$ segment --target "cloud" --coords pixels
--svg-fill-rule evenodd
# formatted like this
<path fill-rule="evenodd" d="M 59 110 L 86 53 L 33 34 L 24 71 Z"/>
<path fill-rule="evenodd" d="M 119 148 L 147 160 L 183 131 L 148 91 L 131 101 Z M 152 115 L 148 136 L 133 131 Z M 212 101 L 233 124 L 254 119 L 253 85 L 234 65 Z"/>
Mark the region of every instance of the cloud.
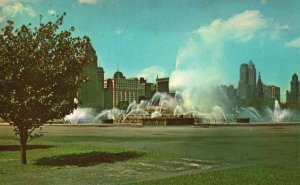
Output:
<path fill-rule="evenodd" d="M 252 39 L 258 31 L 266 27 L 267 22 L 261 15 L 260 11 L 256 10 L 248 10 L 240 14 L 235 15 L 227 20 L 217 19 L 213 21 L 207 26 L 200 27 L 196 32 L 203 40 L 204 42 L 209 43 L 214 43 L 229 40 L 233 40 L 242 42 L 246 42 Z"/>
<path fill-rule="evenodd" d="M 256 38 L 261 38 L 260 33 L 268 30 L 267 26 L 268 22 L 258 10 L 246 10 L 227 19 L 220 18 L 211 21 L 208 25 L 204 25 L 200 27 L 191 34 L 183 47 L 178 50 L 176 61 L 176 67 L 170 76 L 170 88 L 175 91 L 179 91 L 184 100 L 184 106 L 188 109 L 205 111 L 209 112 L 214 105 L 227 105 L 226 100 L 218 85 L 228 78 L 228 71 L 232 71 L 231 64 L 232 62 L 227 55 L 226 51 L 226 46 L 234 43 L 239 44 L 245 44 Z"/>
<path fill-rule="evenodd" d="M 48 14 L 52 16 L 56 15 L 56 11 L 54 9 L 50 9 L 49 11 L 48 9 Z"/>
<path fill-rule="evenodd" d="M 18 3 L 13 4 L 9 4 L 4 6 L 2 12 L 4 13 L 2 14 L 13 16 L 11 17 L 15 17 L 18 14 L 22 13 L 24 9 L 24 7 L 22 3 L 16 2 Z"/>
<path fill-rule="evenodd" d="M 13 18 L 19 14 L 25 13 L 32 17 L 35 17 L 36 15 L 35 11 L 33 10 L 31 6 L 24 6 L 24 4 L 20 2 L 16 1 L 13 1 L 13 3 L 11 3 L 8 1 L 2 1 L 2 3 L 5 3 L 3 7 L 2 6 L 2 11 L 3 15 L 11 17 L 13 17 Z"/>
<path fill-rule="evenodd" d="M 115 32 L 117 35 L 121 35 L 124 31 L 121 27 L 117 27 Z"/>
<path fill-rule="evenodd" d="M 167 76 L 166 71 L 165 69 L 159 66 L 152 66 L 147 68 L 146 68 L 143 70 L 139 72 L 137 76 L 140 78 L 140 77 L 144 77 L 147 81 L 154 82 L 155 82 L 155 81 L 158 75 L 159 78 L 165 77 Z"/>
<path fill-rule="evenodd" d="M 273 32 L 272 30 L 270 34 L 271 38 L 271 39 L 275 40 L 279 39 L 283 31 L 284 32 L 285 30 L 289 30 L 290 29 L 289 25 L 285 24 L 284 25 L 276 24 L 275 23 L 273 30 Z"/>
<path fill-rule="evenodd" d="M 300 48 L 300 37 L 296 38 L 285 44 L 287 47 Z"/>
<path fill-rule="evenodd" d="M 79 0 L 79 3 L 84 4 L 97 4 L 98 0 Z"/>
<path fill-rule="evenodd" d="M 267 0 L 260 0 L 260 3 L 264 5 L 267 4 Z"/>

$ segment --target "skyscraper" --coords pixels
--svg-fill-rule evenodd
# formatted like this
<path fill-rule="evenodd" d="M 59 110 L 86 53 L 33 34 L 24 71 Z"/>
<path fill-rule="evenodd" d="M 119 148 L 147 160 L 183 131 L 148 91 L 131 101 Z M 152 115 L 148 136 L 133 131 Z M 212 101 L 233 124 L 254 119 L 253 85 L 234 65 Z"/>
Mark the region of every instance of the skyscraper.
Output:
<path fill-rule="evenodd" d="M 248 64 L 241 64 L 240 71 L 240 79 L 238 87 L 238 95 L 240 99 L 252 99 L 255 97 L 256 93 L 256 69 L 254 63 L 250 60 Z"/>
<path fill-rule="evenodd" d="M 156 83 L 156 91 L 158 92 L 162 92 L 169 93 L 169 78 L 158 78 L 157 76 Z"/>
<path fill-rule="evenodd" d="M 90 59 L 90 63 L 84 67 L 83 72 L 83 74 L 89 78 L 87 81 L 82 84 L 81 88 L 79 88 L 78 93 L 78 98 L 80 103 L 80 107 L 88 108 L 92 108 L 96 110 L 98 112 L 102 111 L 104 108 L 104 90 L 103 86 L 104 76 L 104 71 L 102 67 L 98 67 L 97 62 L 97 57 L 96 52 L 92 46 L 93 45 L 89 45 L 86 51 L 86 56 L 89 61 Z"/>
<path fill-rule="evenodd" d="M 264 99 L 264 87 L 263 89 L 264 86 L 261 80 L 261 77 L 259 72 L 258 82 L 257 80 L 256 94 L 256 98 L 259 99 Z"/>
<path fill-rule="evenodd" d="M 253 99 L 254 97 L 255 99 L 256 91 L 256 69 L 254 64 L 250 59 L 250 62 L 248 64 L 248 77 L 249 81 L 248 79 L 249 85 L 249 98 Z"/>
<path fill-rule="evenodd" d="M 299 87 L 299 83 L 298 76 L 295 74 L 293 74 L 291 82 L 290 81 L 291 88 L 290 93 L 288 90 L 286 93 L 286 102 L 288 103 L 295 104 L 300 103 L 300 98 Z"/>
<path fill-rule="evenodd" d="M 248 64 L 248 78 L 249 84 L 250 86 L 254 86 L 255 88 L 256 84 L 256 69 L 254 63 L 250 60 Z"/>
<path fill-rule="evenodd" d="M 104 94 L 105 96 L 104 101 L 104 105 L 105 109 L 112 109 L 113 107 L 113 86 L 112 79 L 108 79 L 104 81 Z"/>
<path fill-rule="evenodd" d="M 249 73 L 248 64 L 244 64 L 246 63 L 242 64 L 241 63 L 240 70 L 240 78 L 238 88 L 237 94 L 238 92 L 238 97 L 241 99 L 246 99 L 250 96 L 248 95 L 249 93 L 249 86 L 248 88 L 249 80 Z"/>

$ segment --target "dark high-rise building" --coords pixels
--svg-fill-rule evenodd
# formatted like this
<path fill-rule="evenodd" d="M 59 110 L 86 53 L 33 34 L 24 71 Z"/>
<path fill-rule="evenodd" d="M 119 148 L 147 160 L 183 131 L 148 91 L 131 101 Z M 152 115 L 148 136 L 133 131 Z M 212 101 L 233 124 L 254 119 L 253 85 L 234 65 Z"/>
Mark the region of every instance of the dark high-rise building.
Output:
<path fill-rule="evenodd" d="M 142 100 L 150 100 L 154 93 L 151 90 L 151 85 L 152 87 L 153 83 L 147 83 L 147 81 L 143 78 L 141 77 L 139 80 L 138 91 L 139 103 Z"/>
<path fill-rule="evenodd" d="M 291 86 L 291 90 L 286 92 L 286 102 L 289 103 L 295 104 L 300 103 L 300 98 L 299 87 L 299 83 L 298 76 L 295 74 L 293 74 L 292 79 L 290 84 Z"/>
<path fill-rule="evenodd" d="M 240 71 L 240 79 L 238 87 L 238 92 L 237 90 L 238 96 L 241 99 L 246 99 L 250 96 L 248 95 L 249 93 L 249 73 L 248 64 L 241 64 Z"/>
<path fill-rule="evenodd" d="M 249 71 L 248 64 L 241 64 L 240 71 L 240 83 L 244 84 L 248 84 L 249 82 Z"/>
<path fill-rule="evenodd" d="M 249 98 L 253 98 L 251 99 L 255 98 L 256 92 L 256 69 L 254 64 L 250 59 L 250 63 L 249 61 L 248 66 L 249 73 L 248 71 L 249 79 Z"/>
<path fill-rule="evenodd" d="M 240 71 L 240 79 L 238 87 L 238 97 L 241 99 L 252 99 L 255 97 L 256 93 L 256 69 L 254 64 L 251 60 L 248 64 L 241 64 Z"/>
<path fill-rule="evenodd" d="M 256 98 L 259 99 L 264 99 L 264 91 L 263 87 L 264 87 L 263 83 L 262 83 L 260 74 L 259 72 L 258 82 L 257 80 L 256 94 Z"/>
<path fill-rule="evenodd" d="M 80 103 L 80 107 L 88 108 L 92 108 L 96 110 L 98 112 L 102 111 L 104 108 L 104 90 L 103 86 L 104 78 L 104 71 L 102 67 L 98 67 L 97 61 L 97 57 L 96 52 L 92 46 L 93 45 L 89 45 L 86 52 L 86 56 L 89 61 L 90 59 L 90 63 L 83 69 L 84 76 L 85 75 L 90 79 L 88 80 L 82 84 L 81 88 L 79 88 L 78 93 L 78 98 Z"/>
<path fill-rule="evenodd" d="M 250 59 L 250 62 L 248 64 L 248 78 L 249 84 L 250 86 L 254 86 L 255 88 L 256 84 L 256 69 L 254 64 Z"/>
<path fill-rule="evenodd" d="M 113 107 L 113 86 L 112 79 L 106 79 L 108 80 L 104 80 L 104 94 L 105 96 L 104 101 L 104 105 L 105 109 L 112 109 Z"/>
<path fill-rule="evenodd" d="M 169 93 L 169 78 L 158 78 L 157 76 L 156 83 L 156 91 L 158 92 L 162 92 Z"/>

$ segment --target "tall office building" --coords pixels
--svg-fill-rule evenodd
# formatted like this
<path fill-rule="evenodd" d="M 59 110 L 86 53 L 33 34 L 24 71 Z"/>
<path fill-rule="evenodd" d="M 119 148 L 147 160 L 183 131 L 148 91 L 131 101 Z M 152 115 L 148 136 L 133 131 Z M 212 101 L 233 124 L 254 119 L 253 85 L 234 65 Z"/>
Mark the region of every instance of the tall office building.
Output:
<path fill-rule="evenodd" d="M 108 80 L 104 80 L 104 105 L 105 109 L 112 109 L 113 107 L 113 84 L 112 79 L 106 79 Z"/>
<path fill-rule="evenodd" d="M 299 87 L 299 83 L 298 76 L 295 74 L 293 74 L 292 79 L 290 84 L 291 86 L 291 90 L 286 92 L 286 102 L 288 103 L 295 104 L 300 103 L 300 98 Z"/>
<path fill-rule="evenodd" d="M 156 83 L 156 92 L 160 92 L 169 93 L 169 78 L 158 78 L 157 76 Z"/>
<path fill-rule="evenodd" d="M 90 59 L 90 63 L 84 67 L 83 72 L 83 74 L 89 78 L 89 80 L 88 80 L 82 84 L 81 88 L 79 88 L 78 93 L 78 98 L 80 103 L 80 107 L 87 108 L 92 108 L 96 110 L 98 112 L 102 111 L 104 108 L 104 89 L 103 85 L 104 79 L 104 71 L 102 67 L 98 67 L 97 62 L 97 57 L 96 52 L 92 46 L 93 45 L 89 45 L 86 51 L 86 56 L 89 61 Z"/>
<path fill-rule="evenodd" d="M 257 80 L 256 94 L 256 98 L 259 99 L 264 99 L 264 87 L 263 89 L 264 86 L 261 79 L 260 73 L 259 72 L 258 82 Z"/>
<path fill-rule="evenodd" d="M 248 64 L 241 64 L 240 71 L 240 78 L 238 88 L 238 97 L 243 100 L 248 99 L 252 99 L 255 97 L 256 93 L 256 69 L 254 64 L 251 60 Z"/>
<path fill-rule="evenodd" d="M 250 62 L 248 64 L 248 77 L 249 85 L 254 86 L 256 86 L 256 69 L 254 64 L 250 59 Z"/>
<path fill-rule="evenodd" d="M 142 100 L 150 100 L 152 97 L 154 93 L 151 90 L 151 85 L 152 87 L 153 83 L 148 83 L 145 79 L 141 77 L 139 80 L 138 91 L 138 96 L 139 102 Z"/>
<path fill-rule="evenodd" d="M 249 90 L 248 83 L 249 85 L 249 80 L 248 76 L 249 76 L 248 64 L 241 64 L 240 71 L 240 79 L 238 87 L 238 89 L 237 93 L 239 98 L 242 99 L 247 99 L 249 95 L 247 94 L 249 94 Z"/>
<path fill-rule="evenodd" d="M 255 98 L 256 92 L 256 69 L 254 64 L 250 59 L 250 63 L 249 61 L 248 66 L 249 73 L 248 71 L 249 79 L 249 98 Z"/>

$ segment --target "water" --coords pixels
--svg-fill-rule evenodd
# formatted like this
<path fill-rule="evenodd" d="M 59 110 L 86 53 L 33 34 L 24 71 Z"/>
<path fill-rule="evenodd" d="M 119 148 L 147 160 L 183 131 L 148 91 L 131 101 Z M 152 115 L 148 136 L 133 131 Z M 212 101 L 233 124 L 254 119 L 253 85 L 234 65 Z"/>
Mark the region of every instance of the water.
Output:
<path fill-rule="evenodd" d="M 274 110 L 272 110 L 269 108 L 267 108 L 268 115 L 270 119 L 274 122 L 278 122 L 285 121 L 290 118 L 291 118 L 292 114 L 292 111 L 287 109 L 281 109 L 280 105 L 278 101 L 279 100 L 275 100 L 274 105 Z"/>
<path fill-rule="evenodd" d="M 200 118 L 208 123 L 223 123 L 236 122 L 236 118 L 250 118 L 250 122 L 254 123 L 257 122 L 283 122 L 292 117 L 292 111 L 285 109 L 281 109 L 279 102 L 275 100 L 273 109 L 266 107 L 264 111 L 260 112 L 253 107 L 237 107 L 232 110 L 232 112 L 227 112 L 220 106 L 216 105 L 212 107 L 210 111 L 203 111 L 202 106 L 200 105 L 193 108 L 188 108 L 184 106 L 184 100 L 179 92 L 177 92 L 174 97 L 164 93 L 155 93 L 150 101 L 142 101 L 138 103 L 134 101 L 130 103 L 126 111 L 115 108 L 109 110 L 105 110 L 100 113 L 96 114 L 94 110 L 89 108 L 81 108 L 77 109 L 71 114 L 65 117 L 65 121 L 71 123 L 84 123 L 88 121 L 101 123 L 103 120 L 112 119 L 116 122 L 122 123 L 141 122 L 141 119 L 146 118 L 171 117 L 189 117 Z"/>
<path fill-rule="evenodd" d="M 74 109 L 73 113 L 69 114 L 70 115 L 65 116 L 64 121 L 67 123 L 75 124 L 82 123 L 90 123 L 94 122 L 96 114 L 95 110 L 91 108 L 79 108 L 75 110 Z"/>
<path fill-rule="evenodd" d="M 117 114 L 118 115 L 122 115 L 126 113 L 124 112 L 126 111 L 122 110 L 116 108 L 112 108 L 114 109 L 104 110 L 100 113 L 95 116 L 95 120 L 99 120 L 100 122 L 105 119 L 112 119 L 114 120 Z"/>
<path fill-rule="evenodd" d="M 234 111 L 237 115 L 237 117 L 242 118 L 250 118 L 251 122 L 263 122 L 267 123 L 274 122 L 288 122 L 292 117 L 294 115 L 292 111 L 288 109 L 281 109 L 280 104 L 278 101 L 279 100 L 274 100 L 274 107 L 272 110 L 270 107 L 266 107 L 260 112 L 253 107 L 239 107 L 234 108 Z"/>

